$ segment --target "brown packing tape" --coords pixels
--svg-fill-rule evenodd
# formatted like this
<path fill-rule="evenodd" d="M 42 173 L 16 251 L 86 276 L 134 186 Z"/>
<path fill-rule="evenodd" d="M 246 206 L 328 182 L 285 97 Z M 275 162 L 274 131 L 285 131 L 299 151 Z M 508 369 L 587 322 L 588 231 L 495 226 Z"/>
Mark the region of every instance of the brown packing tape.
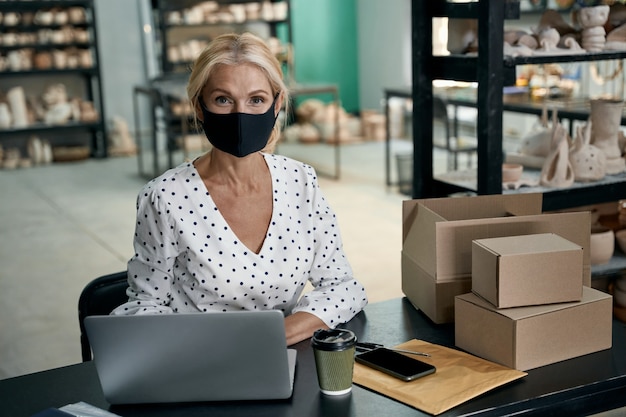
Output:
<path fill-rule="evenodd" d="M 429 353 L 431 357 L 420 357 L 419 360 L 432 364 L 438 369 L 435 373 L 410 382 L 405 382 L 356 362 L 354 368 L 353 382 L 387 396 L 408 405 L 431 414 L 437 415 L 476 397 L 495 388 L 524 377 L 527 373 L 515 370 L 477 357 L 457 350 L 415 339 L 397 346 L 396 348 Z"/>

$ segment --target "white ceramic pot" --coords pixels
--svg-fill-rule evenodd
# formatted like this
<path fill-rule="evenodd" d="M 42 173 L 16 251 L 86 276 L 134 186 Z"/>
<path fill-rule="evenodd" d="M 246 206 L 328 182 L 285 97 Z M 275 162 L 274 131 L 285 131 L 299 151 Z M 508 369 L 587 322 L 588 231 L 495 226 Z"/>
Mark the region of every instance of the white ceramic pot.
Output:
<path fill-rule="evenodd" d="M 505 183 L 518 181 L 521 177 L 523 171 L 523 167 L 521 164 L 505 163 L 502 166 L 502 182 Z"/>
<path fill-rule="evenodd" d="M 615 244 L 615 235 L 612 229 L 602 226 L 598 226 L 596 227 L 592 227 L 590 239 L 590 261 L 591 265 L 595 265 L 607 263 L 611 258 L 613 256 Z"/>

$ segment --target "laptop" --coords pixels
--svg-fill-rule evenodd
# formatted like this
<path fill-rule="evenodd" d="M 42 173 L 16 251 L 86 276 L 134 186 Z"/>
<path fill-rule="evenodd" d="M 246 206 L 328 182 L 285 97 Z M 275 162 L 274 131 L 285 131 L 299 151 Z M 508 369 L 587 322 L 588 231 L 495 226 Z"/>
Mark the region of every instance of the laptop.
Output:
<path fill-rule="evenodd" d="M 296 359 L 296 350 L 287 349 L 283 314 L 278 310 L 203 313 L 120 316 L 90 316 L 85 318 L 86 331 L 92 348 L 95 365 L 105 398 L 111 404 L 169 403 L 178 402 L 285 399 L 292 396 Z"/>

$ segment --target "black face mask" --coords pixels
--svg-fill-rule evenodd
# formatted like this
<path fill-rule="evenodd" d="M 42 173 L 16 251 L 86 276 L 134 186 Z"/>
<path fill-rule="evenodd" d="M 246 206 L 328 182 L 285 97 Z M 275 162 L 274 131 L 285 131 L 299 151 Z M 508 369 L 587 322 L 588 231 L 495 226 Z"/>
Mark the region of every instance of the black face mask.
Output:
<path fill-rule="evenodd" d="M 207 138 L 214 147 L 222 151 L 238 157 L 243 157 L 261 150 L 266 146 L 276 121 L 277 116 L 274 115 L 274 111 L 277 95 L 274 100 L 268 111 L 263 114 L 235 113 L 221 114 L 213 113 L 207 109 L 200 98 L 200 105 L 203 115 L 202 127 Z"/>

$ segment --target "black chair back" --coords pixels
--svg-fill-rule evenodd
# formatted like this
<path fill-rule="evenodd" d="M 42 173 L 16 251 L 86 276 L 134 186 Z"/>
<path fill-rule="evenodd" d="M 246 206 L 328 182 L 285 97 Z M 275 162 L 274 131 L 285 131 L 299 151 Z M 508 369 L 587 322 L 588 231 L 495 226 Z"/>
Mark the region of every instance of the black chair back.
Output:
<path fill-rule="evenodd" d="M 85 317 L 93 315 L 107 315 L 118 306 L 129 300 L 125 290 L 128 288 L 127 271 L 123 271 L 100 277 L 95 279 L 85 286 L 81 293 L 78 304 L 78 312 L 80 331 L 81 354 L 83 362 L 92 360 L 92 356 L 91 347 L 85 330 L 84 321 Z"/>

